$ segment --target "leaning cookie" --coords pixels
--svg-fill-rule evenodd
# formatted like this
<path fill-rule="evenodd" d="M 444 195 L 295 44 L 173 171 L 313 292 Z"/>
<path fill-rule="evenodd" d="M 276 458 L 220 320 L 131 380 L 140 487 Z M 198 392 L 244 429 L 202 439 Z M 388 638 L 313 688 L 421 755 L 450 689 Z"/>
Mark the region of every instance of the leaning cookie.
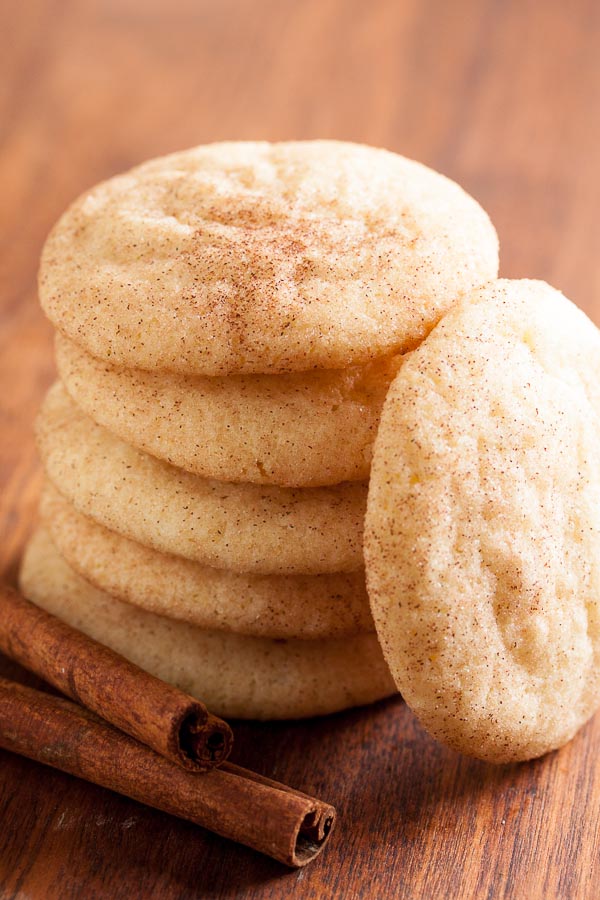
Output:
<path fill-rule="evenodd" d="M 583 313 L 552 288 L 538 281 L 500 281 L 449 313 L 403 365 L 386 399 L 376 443 L 368 503 L 365 543 L 368 588 L 377 632 L 398 687 L 429 732 L 455 749 L 499 763 L 536 757 L 567 742 L 600 705 L 600 334 Z"/>
<path fill-rule="evenodd" d="M 94 588 L 72 570 L 55 549 L 46 532 L 38 530 L 29 544 L 24 556 L 20 580 L 23 593 L 38 605 L 94 638 L 106 644 L 155 675 L 202 699 L 217 714 L 229 717 L 264 719 L 299 718 L 324 714 L 371 702 L 395 693 L 395 688 L 374 634 L 329 641 L 278 641 L 205 630 L 141 610 L 121 602 Z"/>
<path fill-rule="evenodd" d="M 270 144 L 249 142 L 215 143 L 156 159 L 92 188 L 76 201 L 55 226 L 44 247 L 39 276 L 40 303 L 56 327 L 100 359 L 127 367 L 212 376 L 344 368 L 416 346 L 458 297 L 497 276 L 498 248 L 496 233 L 483 209 L 455 183 L 418 163 L 383 150 L 332 140 Z"/>
<path fill-rule="evenodd" d="M 209 566 L 265 574 L 319 574 L 363 569 L 362 536 L 367 490 L 365 483 L 347 483 L 327 488 L 289 489 L 248 484 L 228 484 L 191 475 L 130 446 L 81 413 L 59 383 L 49 390 L 36 424 L 38 446 L 48 477 L 80 512 L 124 536 L 162 552 L 178 555 Z"/>
<path fill-rule="evenodd" d="M 365 585 L 364 571 L 324 575 L 264 575 L 242 574 L 208 567 L 180 557 L 164 554 L 123 537 L 82 515 L 49 483 L 45 486 L 40 505 L 40 517 L 58 550 L 73 569 L 97 587 L 117 598 L 149 611 L 184 621 L 208 630 L 222 630 L 261 637 L 315 639 L 339 637 L 374 631 Z"/>
<path fill-rule="evenodd" d="M 224 481 L 247 482 L 294 487 L 320 486 L 368 479 L 374 439 L 385 395 L 402 357 L 383 357 L 366 364 L 340 370 L 322 370 L 284 375 L 241 375 L 225 377 L 188 376 L 118 367 L 97 359 L 58 332 L 56 339 L 56 361 L 61 379 L 77 405 L 98 422 L 134 446 L 195 474 Z"/>

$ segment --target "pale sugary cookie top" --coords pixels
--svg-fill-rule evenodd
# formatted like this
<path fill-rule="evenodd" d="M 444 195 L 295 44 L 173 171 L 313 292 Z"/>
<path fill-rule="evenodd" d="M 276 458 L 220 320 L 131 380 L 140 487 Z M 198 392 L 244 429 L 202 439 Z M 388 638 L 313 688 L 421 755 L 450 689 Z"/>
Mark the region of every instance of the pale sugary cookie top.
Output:
<path fill-rule="evenodd" d="M 365 552 L 371 605 L 383 650 L 400 690 L 430 733 L 461 751 L 496 762 L 533 758 L 566 742 L 600 705 L 600 334 L 580 310 L 547 285 L 530 281 L 501 281 L 450 312 L 416 351 L 408 355 L 387 396 L 375 448 L 366 522 Z"/>
<path fill-rule="evenodd" d="M 459 186 L 422 165 L 386 151 L 332 140 L 276 144 L 243 142 L 208 145 L 154 160 L 93 188 L 75 202 L 56 225 L 44 248 L 40 272 L 40 299 L 54 325 L 99 358 L 134 367 L 211 375 L 284 372 L 343 367 L 416 345 L 461 294 L 496 277 L 498 261 L 496 233 L 484 211 Z"/>

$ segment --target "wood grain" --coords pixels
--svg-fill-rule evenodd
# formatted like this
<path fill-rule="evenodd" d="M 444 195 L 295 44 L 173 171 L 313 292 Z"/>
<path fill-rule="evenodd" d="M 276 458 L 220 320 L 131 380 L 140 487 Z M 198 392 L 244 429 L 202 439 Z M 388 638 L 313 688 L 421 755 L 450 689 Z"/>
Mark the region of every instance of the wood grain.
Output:
<path fill-rule="evenodd" d="M 64 207 L 85 187 L 149 156 L 218 138 L 338 137 L 383 145 L 427 162 L 462 182 L 488 208 L 500 232 L 504 275 L 546 277 L 600 322 L 600 274 L 597 219 L 600 206 L 600 6 L 596 1 L 524 0 L 407 0 L 364 3 L 359 0 L 169 0 L 7 0 L 0 14 L 0 277 L 1 327 L 0 561 L 11 577 L 33 520 L 40 478 L 31 435 L 32 418 L 44 390 L 53 377 L 50 332 L 36 305 L 35 274 L 43 238 Z M 498 769 L 460 757 L 429 741 L 400 700 L 395 700 L 315 722 L 237 726 L 236 761 L 336 804 L 341 825 L 321 859 L 298 874 L 182 822 L 7 753 L 0 754 L 0 898 L 262 898 L 506 898 L 596 900 L 600 895 L 600 724 L 599 716 L 565 749 L 533 764 Z"/>

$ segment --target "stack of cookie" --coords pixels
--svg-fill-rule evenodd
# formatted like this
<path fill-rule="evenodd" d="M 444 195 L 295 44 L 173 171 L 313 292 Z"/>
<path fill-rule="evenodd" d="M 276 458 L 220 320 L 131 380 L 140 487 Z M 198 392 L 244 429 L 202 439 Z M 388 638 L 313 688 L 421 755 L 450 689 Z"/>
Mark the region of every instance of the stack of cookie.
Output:
<path fill-rule="evenodd" d="M 57 224 L 44 249 L 40 277 L 41 304 L 57 328 L 56 357 L 61 381 L 48 394 L 38 422 L 38 441 L 48 479 L 41 505 L 42 526 L 28 546 L 20 578 L 28 597 L 155 673 L 202 697 L 217 714 L 253 718 L 280 718 L 321 714 L 384 697 L 396 689 L 378 645 L 366 595 L 362 538 L 372 447 L 385 395 L 405 353 L 415 348 L 459 299 L 497 276 L 497 239 L 486 213 L 458 186 L 421 165 L 380 150 L 330 141 L 273 145 L 248 143 L 213 145 L 155 160 L 93 189 L 77 201 Z"/>

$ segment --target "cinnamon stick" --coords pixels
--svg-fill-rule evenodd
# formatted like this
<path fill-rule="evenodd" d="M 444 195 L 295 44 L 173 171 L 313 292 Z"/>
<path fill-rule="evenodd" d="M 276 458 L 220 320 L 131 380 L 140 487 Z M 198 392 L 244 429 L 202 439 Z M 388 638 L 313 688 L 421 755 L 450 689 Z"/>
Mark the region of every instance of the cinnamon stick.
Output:
<path fill-rule="evenodd" d="M 46 764 L 202 826 L 222 836 L 242 843 L 293 867 L 304 866 L 317 855 L 326 843 L 335 819 L 335 810 L 329 805 L 228 763 L 199 776 L 191 774 L 99 719 L 92 713 L 70 702 L 0 678 L 0 747 Z"/>
<path fill-rule="evenodd" d="M 88 637 L 27 600 L 7 585 L 0 583 L 0 651 L 53 685 L 66 695 L 97 713 L 101 717 L 179 765 L 191 771 L 205 771 L 221 764 L 228 757 L 233 741 L 232 731 L 224 721 L 211 714 L 203 703 L 144 671 L 110 649 Z"/>

